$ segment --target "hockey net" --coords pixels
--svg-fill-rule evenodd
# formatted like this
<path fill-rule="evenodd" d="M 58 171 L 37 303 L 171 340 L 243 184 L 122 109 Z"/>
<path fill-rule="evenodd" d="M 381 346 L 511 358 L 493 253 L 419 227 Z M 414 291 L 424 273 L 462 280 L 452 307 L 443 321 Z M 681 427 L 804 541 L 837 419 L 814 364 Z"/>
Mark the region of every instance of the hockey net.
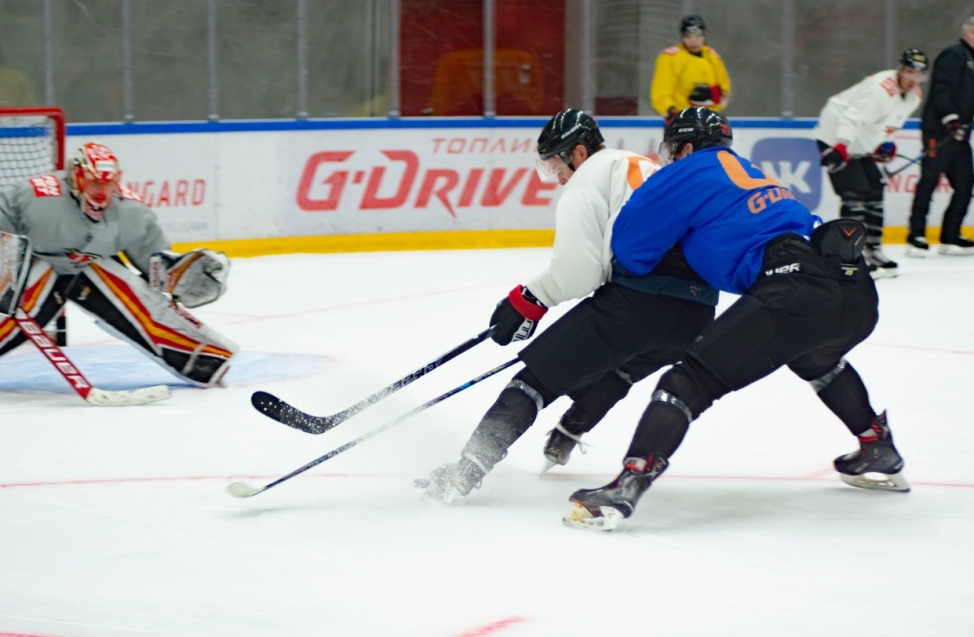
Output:
<path fill-rule="evenodd" d="M 0 188 L 28 178 L 51 173 L 64 168 L 65 120 L 63 112 L 57 108 L 20 108 L 16 109 L 0 109 Z"/>

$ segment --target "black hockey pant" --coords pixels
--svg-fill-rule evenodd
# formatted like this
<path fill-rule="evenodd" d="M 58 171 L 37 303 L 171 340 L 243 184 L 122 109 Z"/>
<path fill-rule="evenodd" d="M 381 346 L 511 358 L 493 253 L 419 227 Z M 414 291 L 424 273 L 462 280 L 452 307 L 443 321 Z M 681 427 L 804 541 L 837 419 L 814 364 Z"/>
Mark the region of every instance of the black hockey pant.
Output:
<path fill-rule="evenodd" d="M 954 140 L 946 143 L 942 148 L 930 152 L 921 162 L 921 175 L 917 185 L 911 209 L 910 224 L 910 235 L 924 237 L 926 228 L 926 221 L 930 206 L 931 198 L 940 180 L 940 175 L 944 174 L 954 191 L 950 201 L 944 213 L 940 235 L 940 242 L 952 243 L 958 239 L 963 220 L 967 212 L 974 188 L 974 160 L 969 140 L 959 141 Z M 924 148 L 932 148 L 940 141 L 924 131 L 923 136 Z"/>
<path fill-rule="evenodd" d="M 871 247 L 877 247 L 881 244 L 884 224 L 884 196 L 885 180 L 873 157 L 859 157 L 851 159 L 842 169 L 829 173 L 829 177 L 835 192 L 841 199 L 840 217 L 855 219 L 863 223 L 866 228 L 866 243 Z M 828 146 L 819 140 L 818 145 L 823 150 Z"/>
<path fill-rule="evenodd" d="M 861 260 L 859 269 L 847 281 L 799 273 L 778 274 L 759 278 L 753 287 L 706 329 L 688 350 L 684 358 L 660 379 L 652 400 L 640 420 L 627 457 L 646 458 L 653 453 L 668 459 L 680 445 L 692 421 L 722 396 L 750 385 L 786 364 L 796 375 L 810 383 L 826 406 L 856 435 L 867 430 L 874 415 L 865 386 L 858 374 L 842 357 L 872 332 L 878 319 L 878 298 L 875 286 Z M 805 261 L 825 258 L 802 256 Z"/>
<path fill-rule="evenodd" d="M 714 318 L 715 307 L 683 299 L 646 293 L 609 283 L 598 289 L 592 297 L 583 300 L 543 332 L 518 354 L 525 366 L 502 392 L 480 422 L 464 449 L 464 454 L 473 454 L 488 470 L 506 455 L 508 448 L 533 424 L 540 410 L 561 396 L 570 396 L 574 402 L 562 419 L 562 425 L 577 436 L 592 429 L 618 401 L 625 397 L 633 384 L 679 359 L 693 340 Z"/>

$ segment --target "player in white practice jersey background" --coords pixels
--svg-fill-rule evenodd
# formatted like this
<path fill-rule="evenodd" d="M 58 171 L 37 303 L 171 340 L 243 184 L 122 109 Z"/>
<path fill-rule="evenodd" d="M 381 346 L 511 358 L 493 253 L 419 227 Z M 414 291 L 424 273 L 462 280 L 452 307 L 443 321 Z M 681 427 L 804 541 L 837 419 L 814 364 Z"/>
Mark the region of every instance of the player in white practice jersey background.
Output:
<path fill-rule="evenodd" d="M 859 220 L 866 226 L 867 242 L 864 254 L 874 277 L 896 277 L 898 264 L 887 257 L 881 249 L 884 220 L 884 190 L 886 181 L 877 164 L 886 164 L 896 156 L 896 147 L 891 135 L 903 126 L 907 119 L 920 105 L 922 96 L 920 86 L 925 79 L 928 64 L 927 57 L 918 49 L 908 49 L 900 56 L 898 69 L 882 71 L 831 97 L 822 110 L 814 133 L 822 154 L 822 165 L 826 167 L 835 192 L 841 199 L 840 216 Z"/>
<path fill-rule="evenodd" d="M 137 195 L 120 184 L 120 165 L 111 150 L 99 143 L 87 143 L 72 156 L 64 172 L 31 178 L 0 190 L 0 231 L 28 237 L 34 254 L 19 307 L 42 325 L 50 321 L 66 301 L 71 301 L 95 318 L 101 328 L 137 347 L 178 377 L 203 388 L 218 384 L 238 346 L 200 322 L 180 306 L 195 307 L 214 301 L 225 291 L 229 262 L 224 254 L 202 249 L 179 255 L 170 251 L 170 244 L 153 213 Z M 26 340 L 11 317 L 0 321 L 0 356 Z M 121 252 L 134 268 L 128 267 L 118 256 Z"/>

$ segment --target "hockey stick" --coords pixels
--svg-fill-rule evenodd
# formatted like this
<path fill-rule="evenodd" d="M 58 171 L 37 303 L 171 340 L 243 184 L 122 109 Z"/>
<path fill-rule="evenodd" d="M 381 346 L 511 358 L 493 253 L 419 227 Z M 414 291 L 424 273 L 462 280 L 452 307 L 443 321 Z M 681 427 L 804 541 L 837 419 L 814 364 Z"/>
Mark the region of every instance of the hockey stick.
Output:
<path fill-rule="evenodd" d="M 432 371 L 484 341 L 491 336 L 493 328 L 489 328 L 422 367 L 405 376 L 356 404 L 330 416 L 315 416 L 299 410 L 288 403 L 267 392 L 257 391 L 251 397 L 252 406 L 266 416 L 298 430 L 317 435 L 327 431 Z"/>
<path fill-rule="evenodd" d="M 894 171 L 890 172 L 883 168 L 886 177 L 894 176 L 926 158 L 929 154 L 941 148 L 949 141 L 955 138 L 951 135 L 948 135 L 933 146 L 914 158 L 910 158 L 897 154 L 897 158 L 907 159 L 907 163 Z"/>
<path fill-rule="evenodd" d="M 227 489 L 232 496 L 239 498 L 246 498 L 254 496 L 294 477 L 338 455 L 364 441 L 392 427 L 450 397 L 517 363 L 519 359 L 515 358 L 500 365 L 433 399 L 419 406 L 389 422 L 345 444 L 278 479 L 262 487 L 255 488 L 244 482 L 235 482 L 228 485 Z"/>
<path fill-rule="evenodd" d="M 78 394 L 90 404 L 101 406 L 119 406 L 147 404 L 169 398 L 171 394 L 168 386 L 162 385 L 123 391 L 114 391 L 102 390 L 92 386 L 83 375 L 64 354 L 62 350 L 45 334 L 42 327 L 31 317 L 18 307 L 13 317 L 22 333 L 31 340 Z"/>

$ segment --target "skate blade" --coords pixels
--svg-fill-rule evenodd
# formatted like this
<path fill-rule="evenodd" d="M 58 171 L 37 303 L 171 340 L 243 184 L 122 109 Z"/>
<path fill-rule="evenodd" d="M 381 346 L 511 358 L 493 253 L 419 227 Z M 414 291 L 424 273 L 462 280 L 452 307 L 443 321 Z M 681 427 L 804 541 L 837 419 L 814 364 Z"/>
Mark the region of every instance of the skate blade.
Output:
<path fill-rule="evenodd" d="M 853 475 L 839 474 L 842 481 L 851 486 L 859 488 L 874 490 L 882 490 L 906 493 L 910 491 L 911 487 L 902 472 L 892 474 L 875 474 L 885 476 L 884 479 L 869 478 L 868 474 L 852 476 Z"/>
<path fill-rule="evenodd" d="M 610 507 L 600 507 L 601 515 L 595 516 L 586 508 L 572 501 L 570 510 L 563 518 L 563 523 L 567 526 L 573 528 L 606 532 L 614 530 L 624 517 L 617 509 Z"/>
<path fill-rule="evenodd" d="M 942 244 L 938 250 L 941 255 L 950 256 L 970 256 L 974 255 L 974 248 L 966 248 L 948 244 Z"/>
<path fill-rule="evenodd" d="M 895 278 L 899 275 L 897 269 L 890 269 L 878 268 L 870 272 L 870 274 L 874 280 L 888 278 Z"/>
<path fill-rule="evenodd" d="M 540 471 L 539 478 L 543 476 L 554 467 L 559 464 L 546 458 L 544 462 L 544 465 Z"/>
<path fill-rule="evenodd" d="M 906 249 L 905 254 L 906 256 L 914 258 L 928 258 L 930 251 L 911 247 Z"/>

